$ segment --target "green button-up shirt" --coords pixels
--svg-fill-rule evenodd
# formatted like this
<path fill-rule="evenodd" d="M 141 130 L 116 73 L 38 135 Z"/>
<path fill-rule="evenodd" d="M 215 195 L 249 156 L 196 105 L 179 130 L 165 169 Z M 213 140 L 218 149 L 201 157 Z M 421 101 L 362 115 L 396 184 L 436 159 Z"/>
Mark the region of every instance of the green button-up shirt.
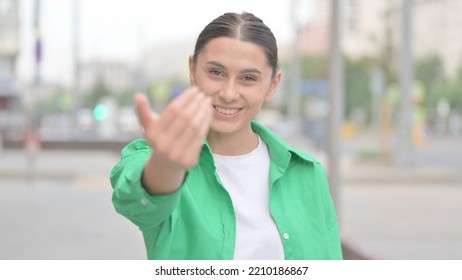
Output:
<path fill-rule="evenodd" d="M 173 193 L 165 195 L 149 195 L 143 187 L 141 181 L 143 169 L 153 150 L 145 141 L 140 139 L 129 144 L 121 152 L 121 159 L 112 170 L 110 177 L 113 188 L 113 203 L 117 212 L 125 216 L 141 229 L 147 250 L 148 259 L 233 259 L 236 239 L 236 219 L 232 201 L 229 194 L 223 186 L 215 169 L 213 157 L 209 145 L 205 143 L 202 150 L 199 163 L 189 171 L 180 189 Z M 324 169 L 317 160 L 306 153 L 293 148 L 261 124 L 252 121 L 252 128 L 268 146 L 270 157 L 270 211 L 280 233 L 286 259 L 342 259 L 342 254 L 336 213 L 330 194 Z"/>

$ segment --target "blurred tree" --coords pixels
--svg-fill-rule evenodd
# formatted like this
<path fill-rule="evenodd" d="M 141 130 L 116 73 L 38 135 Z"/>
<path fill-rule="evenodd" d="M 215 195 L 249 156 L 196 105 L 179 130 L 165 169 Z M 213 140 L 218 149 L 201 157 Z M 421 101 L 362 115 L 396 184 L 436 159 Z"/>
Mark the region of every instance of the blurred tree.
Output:
<path fill-rule="evenodd" d="M 345 59 L 345 116 L 347 120 L 351 119 L 355 111 L 360 110 L 364 113 L 367 121 L 371 120 L 371 103 L 372 96 L 369 87 L 370 74 L 372 66 L 376 63 L 370 58 L 365 57 L 358 59 Z"/>
<path fill-rule="evenodd" d="M 397 76 L 394 63 L 393 64 L 394 48 L 391 39 L 386 41 L 382 48 L 382 55 L 376 58 L 364 57 L 354 59 L 345 57 L 345 117 L 347 120 L 351 118 L 356 109 L 364 110 L 367 121 L 371 122 L 372 107 L 371 94 L 369 86 L 372 68 L 377 67 L 383 71 L 385 86 L 389 87 L 397 84 Z M 436 54 L 416 59 L 415 66 L 415 79 L 421 81 L 425 86 L 426 95 L 424 101 L 424 107 L 430 111 L 435 111 L 438 101 L 442 98 L 446 98 L 450 103 L 452 109 L 462 113 L 462 66 L 456 77 L 452 80 L 445 79 L 442 61 Z M 328 61 L 326 56 L 305 56 L 301 58 L 301 80 L 321 79 L 327 80 L 328 70 Z M 388 103 L 390 97 L 384 93 L 382 103 Z M 287 63 L 282 63 L 284 68 Z"/>
<path fill-rule="evenodd" d="M 43 98 L 40 102 L 39 106 L 39 110 L 42 115 L 47 115 L 59 113 L 70 112 L 72 111 L 74 102 L 74 98 L 72 92 L 64 90 L 62 90 L 57 93 L 47 98 Z"/>
<path fill-rule="evenodd" d="M 128 90 L 122 91 L 121 93 L 117 95 L 117 102 L 120 107 L 130 106 L 128 107 L 130 107 L 134 105 L 133 97 L 135 92 L 137 91 L 130 89 Z"/>
<path fill-rule="evenodd" d="M 462 65 L 453 81 L 449 84 L 443 92 L 443 94 L 448 100 L 450 104 L 451 110 L 460 113 L 462 113 Z"/>
<path fill-rule="evenodd" d="M 426 95 L 424 101 L 424 107 L 431 110 L 436 108 L 437 103 L 444 93 L 443 86 L 445 82 L 444 77 L 443 69 L 441 61 L 438 56 L 434 55 L 430 55 L 422 58 L 417 59 L 415 65 L 415 79 L 420 81 L 424 84 L 425 88 Z"/>
<path fill-rule="evenodd" d="M 371 67 L 378 62 L 376 62 L 371 58 L 366 57 L 357 59 L 352 59 L 348 58 L 344 58 L 345 64 L 345 118 L 350 119 L 355 110 L 360 109 L 365 113 L 367 119 L 370 120 L 371 108 L 371 95 L 369 91 L 369 75 Z M 301 71 L 301 80 L 328 80 L 328 58 L 325 56 L 302 56 Z"/>
<path fill-rule="evenodd" d="M 451 109 L 462 113 L 462 65 L 461 67 L 456 75 L 451 80 L 445 77 L 442 63 L 440 58 L 435 55 L 425 57 L 421 58 L 416 61 L 416 79 L 420 80 L 425 86 L 427 92 L 424 102 L 424 107 L 431 111 L 435 111 L 438 103 L 443 98 L 448 100 L 451 105 Z"/>
<path fill-rule="evenodd" d="M 110 96 L 114 94 L 114 93 L 109 90 L 105 84 L 101 81 L 100 81 L 98 82 L 97 82 L 93 89 L 88 92 L 85 96 L 83 104 L 85 108 L 94 108 L 102 97 Z"/>
<path fill-rule="evenodd" d="M 328 57 L 320 55 L 316 56 L 303 56 L 301 59 L 300 71 L 301 79 L 328 79 L 328 68 L 329 66 L 328 61 Z"/>

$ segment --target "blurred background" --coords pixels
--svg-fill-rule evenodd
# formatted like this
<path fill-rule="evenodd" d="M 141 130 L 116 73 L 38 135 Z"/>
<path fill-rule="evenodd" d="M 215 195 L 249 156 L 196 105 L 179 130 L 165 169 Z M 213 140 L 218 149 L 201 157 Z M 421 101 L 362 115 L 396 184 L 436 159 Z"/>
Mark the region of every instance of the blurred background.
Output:
<path fill-rule="evenodd" d="M 197 1 L 99 0 L 0 0 L 0 259 L 146 259 L 141 231 L 115 212 L 111 202 L 110 170 L 119 159 L 120 149 L 132 140 L 141 136 L 132 104 L 133 92 L 142 90 L 149 96 L 155 109 L 160 112 L 168 102 L 188 86 L 188 56 L 192 54 L 196 37 L 207 23 L 225 12 L 251 12 L 260 17 L 273 31 L 278 40 L 283 81 L 275 100 L 265 106 L 258 118 L 290 143 L 318 157 L 326 165 L 332 194 L 338 211 L 345 257 L 351 259 L 462 259 L 462 109 L 462 0 L 272 0 Z"/>

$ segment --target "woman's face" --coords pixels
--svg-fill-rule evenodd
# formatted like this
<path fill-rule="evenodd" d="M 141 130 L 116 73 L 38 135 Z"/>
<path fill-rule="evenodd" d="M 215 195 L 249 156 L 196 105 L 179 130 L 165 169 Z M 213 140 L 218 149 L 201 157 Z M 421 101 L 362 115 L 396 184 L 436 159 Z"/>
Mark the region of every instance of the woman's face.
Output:
<path fill-rule="evenodd" d="M 190 76 L 192 85 L 198 86 L 205 94 L 212 96 L 214 112 L 211 128 L 211 132 L 233 134 L 251 132 L 250 122 L 261 109 L 264 102 L 272 99 L 277 90 L 281 77 L 280 71 L 273 77 L 273 72 L 262 48 L 256 44 L 226 37 L 214 38 L 207 43 L 197 58 L 196 64 L 190 59 Z"/>

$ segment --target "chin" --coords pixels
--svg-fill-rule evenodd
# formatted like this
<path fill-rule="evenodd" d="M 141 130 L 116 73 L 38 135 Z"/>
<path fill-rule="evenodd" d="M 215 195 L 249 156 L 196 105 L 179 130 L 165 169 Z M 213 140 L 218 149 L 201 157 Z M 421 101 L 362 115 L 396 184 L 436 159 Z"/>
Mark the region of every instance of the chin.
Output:
<path fill-rule="evenodd" d="M 235 123 L 225 122 L 214 120 L 211 125 L 210 130 L 211 131 L 212 131 L 215 133 L 227 134 L 231 134 L 241 130 L 242 126 L 241 127 L 240 123 Z"/>

